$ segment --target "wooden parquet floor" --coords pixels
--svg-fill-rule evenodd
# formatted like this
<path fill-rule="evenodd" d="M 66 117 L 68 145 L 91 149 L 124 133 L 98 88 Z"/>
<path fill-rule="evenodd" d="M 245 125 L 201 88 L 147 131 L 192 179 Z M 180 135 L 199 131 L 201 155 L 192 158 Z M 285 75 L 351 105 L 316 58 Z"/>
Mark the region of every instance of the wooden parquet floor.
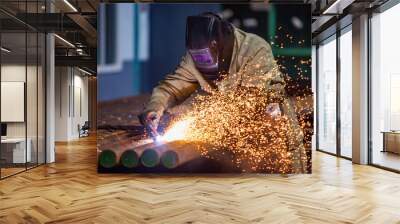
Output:
<path fill-rule="evenodd" d="M 40 167 L 7 179 L 0 181 L 0 223 L 174 223 L 320 223 L 400 223 L 400 175 L 368 166 L 351 165 L 351 162 L 318 152 L 313 154 L 313 174 L 284 176 L 276 175 L 149 175 L 127 174 L 96 174 L 96 159 L 95 138 L 90 137 L 76 142 L 57 144 L 56 163 Z"/>

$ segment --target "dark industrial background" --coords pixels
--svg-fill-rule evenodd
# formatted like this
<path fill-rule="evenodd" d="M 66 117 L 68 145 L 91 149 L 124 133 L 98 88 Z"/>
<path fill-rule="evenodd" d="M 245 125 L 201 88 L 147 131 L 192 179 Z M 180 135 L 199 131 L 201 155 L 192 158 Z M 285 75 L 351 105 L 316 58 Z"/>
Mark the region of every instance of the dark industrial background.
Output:
<path fill-rule="evenodd" d="M 156 84 L 167 74 L 174 71 L 185 52 L 185 32 L 187 16 L 194 15 L 209 11 L 220 14 L 235 26 L 248 32 L 257 34 L 267 40 L 271 45 L 275 58 L 282 67 L 282 72 L 288 75 L 288 90 L 291 96 L 311 92 L 311 10 L 310 5 L 291 4 L 291 5 L 272 4 L 268 6 L 259 3 L 253 4 L 151 4 L 148 9 L 149 17 L 149 55 L 148 60 L 138 60 L 124 61 L 121 70 L 114 75 L 108 74 L 103 76 L 100 70 L 98 75 L 99 95 L 99 100 L 107 100 L 144 93 L 150 93 Z M 117 5 L 105 5 L 104 16 L 104 28 L 105 46 L 98 45 L 104 49 L 105 59 L 106 63 L 113 63 L 118 53 L 115 49 L 118 44 L 116 40 L 118 35 L 124 35 L 124 30 L 115 29 L 116 17 L 118 12 Z M 127 22 L 127 26 L 131 26 L 139 16 L 134 13 L 134 18 L 126 18 L 131 19 L 131 23 Z M 134 36 L 143 31 L 139 28 L 133 31 Z M 135 47 L 125 49 L 128 51 L 135 51 Z M 141 84 L 132 84 L 135 80 Z M 136 43 L 138 49 L 141 43 Z M 304 60 L 308 63 L 299 63 Z"/>

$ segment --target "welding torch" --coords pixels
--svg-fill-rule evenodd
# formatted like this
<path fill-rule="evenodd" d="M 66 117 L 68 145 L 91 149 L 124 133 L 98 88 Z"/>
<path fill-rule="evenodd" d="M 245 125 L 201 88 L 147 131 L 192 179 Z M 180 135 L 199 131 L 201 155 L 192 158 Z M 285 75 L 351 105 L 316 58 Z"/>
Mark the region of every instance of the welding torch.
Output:
<path fill-rule="evenodd" d="M 145 127 L 146 131 L 154 141 L 156 140 L 158 136 L 160 136 L 157 130 L 158 129 L 158 125 L 160 118 L 160 117 L 159 113 L 152 111 L 148 112 L 146 112 L 140 115 L 139 114 L 139 119 L 142 124 Z"/>
<path fill-rule="evenodd" d="M 150 137 L 155 141 L 156 141 L 158 136 L 160 136 L 157 130 L 157 125 L 155 121 L 151 121 L 146 125 L 145 125 L 147 133 L 149 133 Z"/>

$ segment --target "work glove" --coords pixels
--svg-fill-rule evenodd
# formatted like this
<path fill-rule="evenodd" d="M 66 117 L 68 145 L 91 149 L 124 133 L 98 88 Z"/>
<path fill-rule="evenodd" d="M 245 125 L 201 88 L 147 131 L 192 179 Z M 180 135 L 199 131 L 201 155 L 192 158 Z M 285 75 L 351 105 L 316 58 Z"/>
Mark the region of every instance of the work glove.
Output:
<path fill-rule="evenodd" d="M 280 105 L 277 103 L 271 103 L 267 105 L 265 111 L 268 115 L 274 118 L 281 116 L 281 112 Z"/>
<path fill-rule="evenodd" d="M 152 111 L 148 111 L 144 112 L 138 116 L 141 123 L 145 128 L 147 133 L 151 136 L 149 137 L 156 138 L 158 135 L 158 131 L 157 131 L 162 112 Z"/>

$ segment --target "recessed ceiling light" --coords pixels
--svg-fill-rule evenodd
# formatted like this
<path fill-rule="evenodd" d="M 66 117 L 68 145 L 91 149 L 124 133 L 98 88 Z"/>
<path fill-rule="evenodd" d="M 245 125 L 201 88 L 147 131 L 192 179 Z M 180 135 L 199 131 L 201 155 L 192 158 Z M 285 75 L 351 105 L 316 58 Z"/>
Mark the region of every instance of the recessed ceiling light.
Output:
<path fill-rule="evenodd" d="M 78 71 L 79 70 L 84 73 L 90 76 L 93 75 L 87 71 L 82 69 L 78 67 Z"/>
<path fill-rule="evenodd" d="M 0 47 L 1 51 L 3 51 L 7 53 L 10 53 L 12 51 L 4 47 L 1 47 L 1 49 Z"/>
<path fill-rule="evenodd" d="M 336 0 L 325 10 L 324 10 L 322 14 L 326 15 L 331 14 L 341 14 L 343 13 L 343 9 L 347 8 L 348 6 L 352 4 L 355 0 Z"/>
<path fill-rule="evenodd" d="M 78 10 L 67 0 L 63 0 L 65 4 L 67 4 L 74 12 L 78 12 Z"/>
<path fill-rule="evenodd" d="M 74 46 L 73 44 L 62 37 L 56 34 L 53 35 L 63 42 L 73 48 L 75 48 L 75 44 Z"/>

